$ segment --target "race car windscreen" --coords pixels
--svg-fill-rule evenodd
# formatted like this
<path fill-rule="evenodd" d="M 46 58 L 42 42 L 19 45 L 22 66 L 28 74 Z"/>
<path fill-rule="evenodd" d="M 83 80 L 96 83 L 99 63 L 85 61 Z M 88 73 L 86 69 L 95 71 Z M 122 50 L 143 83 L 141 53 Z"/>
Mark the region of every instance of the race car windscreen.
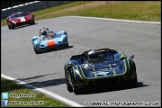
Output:
<path fill-rule="evenodd" d="M 98 51 L 98 58 L 100 59 L 104 59 L 108 61 L 111 60 L 113 60 L 113 55 L 110 50 L 105 50 L 107 51 Z"/>
<path fill-rule="evenodd" d="M 16 13 L 11 15 L 10 18 L 15 18 L 19 17 L 26 16 L 30 14 L 29 12 L 18 12 Z"/>

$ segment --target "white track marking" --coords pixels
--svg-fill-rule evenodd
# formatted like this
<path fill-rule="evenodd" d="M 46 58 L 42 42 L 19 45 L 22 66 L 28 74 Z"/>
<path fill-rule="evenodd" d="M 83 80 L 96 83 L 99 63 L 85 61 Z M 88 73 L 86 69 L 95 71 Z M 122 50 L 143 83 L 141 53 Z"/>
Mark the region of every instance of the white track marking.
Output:
<path fill-rule="evenodd" d="M 161 24 L 161 22 L 145 21 L 131 20 L 117 19 L 105 18 L 91 17 L 77 16 L 64 16 L 67 17 L 79 18 L 83 18 L 92 19 L 103 20 L 116 21 L 128 22 L 137 23 L 142 23 L 155 24 Z"/>
<path fill-rule="evenodd" d="M 16 80 L 16 78 L 14 78 L 7 76 L 3 74 L 1 74 L 1 77 L 5 78 L 9 80 L 11 80 L 17 83 L 17 84 L 21 84 L 21 85 L 25 84 L 26 87 L 33 88 L 35 90 L 43 93 L 53 97 L 69 105 L 73 107 L 83 107 L 83 106 L 77 103 L 67 99 L 59 95 L 46 90 L 41 88 L 39 88 L 30 84 L 27 84 L 27 83 L 20 80 Z"/>

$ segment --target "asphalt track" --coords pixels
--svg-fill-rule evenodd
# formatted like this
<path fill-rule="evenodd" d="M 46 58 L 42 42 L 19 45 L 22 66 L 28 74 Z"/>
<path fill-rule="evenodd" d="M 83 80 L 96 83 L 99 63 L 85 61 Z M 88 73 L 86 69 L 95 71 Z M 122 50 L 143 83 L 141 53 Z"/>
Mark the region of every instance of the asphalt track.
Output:
<path fill-rule="evenodd" d="M 129 105 L 129 102 L 140 102 L 144 105 L 149 106 L 149 104 L 156 106 L 161 106 L 161 23 L 137 23 L 124 21 L 106 20 L 85 18 L 73 17 L 60 17 L 36 21 L 36 25 L 20 27 L 14 30 L 9 30 L 7 26 L 1 27 L 1 70 L 2 74 L 16 78 L 20 80 L 44 89 L 76 102 L 81 105 L 86 106 L 90 106 L 94 102 L 104 103 L 108 104 L 112 106 L 118 105 L 125 104 Z M 137 88 L 101 91 L 88 93 L 77 95 L 73 93 L 69 93 L 66 89 L 65 81 L 64 76 L 64 64 L 68 61 L 71 56 L 75 54 L 79 54 L 86 50 L 98 48 L 106 48 L 106 47 L 115 49 L 120 52 L 122 52 L 129 56 L 129 55 L 134 54 L 135 56 L 134 60 L 136 64 L 138 80 L 138 84 Z M 33 47 L 31 43 L 31 37 L 34 35 L 38 35 L 39 30 L 42 26 L 50 28 L 56 32 L 62 30 L 66 30 L 68 34 L 70 47 L 66 49 L 58 50 L 36 55 L 34 52 Z M 101 106 L 100 104 L 95 106 Z"/>

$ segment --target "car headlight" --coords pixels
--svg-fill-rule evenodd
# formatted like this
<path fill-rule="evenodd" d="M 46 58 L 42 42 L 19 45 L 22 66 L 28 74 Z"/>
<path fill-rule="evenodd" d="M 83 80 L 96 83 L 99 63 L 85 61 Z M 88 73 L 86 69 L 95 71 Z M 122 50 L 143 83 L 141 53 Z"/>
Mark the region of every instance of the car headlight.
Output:
<path fill-rule="evenodd" d="M 12 20 L 11 22 L 15 24 L 16 24 L 16 20 Z"/>

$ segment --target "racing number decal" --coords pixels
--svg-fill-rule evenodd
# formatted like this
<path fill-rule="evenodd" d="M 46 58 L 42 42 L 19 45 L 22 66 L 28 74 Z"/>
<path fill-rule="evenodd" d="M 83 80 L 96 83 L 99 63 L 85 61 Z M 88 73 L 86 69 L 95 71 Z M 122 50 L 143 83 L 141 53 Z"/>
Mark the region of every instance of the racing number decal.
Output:
<path fill-rule="evenodd" d="M 25 17 L 19 17 L 20 21 L 21 22 L 25 22 L 25 20 L 26 22 Z"/>

